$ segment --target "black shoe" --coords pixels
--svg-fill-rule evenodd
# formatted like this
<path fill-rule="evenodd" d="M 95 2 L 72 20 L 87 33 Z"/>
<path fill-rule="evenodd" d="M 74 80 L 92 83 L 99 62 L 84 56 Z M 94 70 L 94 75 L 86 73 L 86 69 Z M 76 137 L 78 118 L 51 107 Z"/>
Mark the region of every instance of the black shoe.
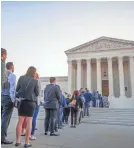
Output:
<path fill-rule="evenodd" d="M 73 125 L 69 126 L 72 128 L 73 128 Z"/>
<path fill-rule="evenodd" d="M 76 128 L 76 125 L 72 126 L 75 128 Z"/>
<path fill-rule="evenodd" d="M 61 134 L 57 133 L 50 133 L 50 136 L 59 136 Z"/>
<path fill-rule="evenodd" d="M 5 139 L 4 141 L 1 141 L 1 144 L 13 144 L 13 142 L 11 141 L 9 141 Z"/>
<path fill-rule="evenodd" d="M 21 145 L 21 143 L 16 143 L 15 145 L 16 147 Z"/>
<path fill-rule="evenodd" d="M 35 130 L 38 130 L 36 127 Z"/>
<path fill-rule="evenodd" d="M 44 135 L 47 135 L 49 133 L 45 132 Z"/>
<path fill-rule="evenodd" d="M 24 148 L 32 147 L 32 144 L 26 144 L 25 143 Z"/>

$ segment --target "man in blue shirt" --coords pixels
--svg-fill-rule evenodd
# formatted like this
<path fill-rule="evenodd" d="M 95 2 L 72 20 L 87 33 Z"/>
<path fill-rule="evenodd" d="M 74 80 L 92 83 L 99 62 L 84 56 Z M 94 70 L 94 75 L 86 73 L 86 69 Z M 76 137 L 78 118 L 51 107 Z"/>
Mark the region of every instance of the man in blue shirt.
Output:
<path fill-rule="evenodd" d="M 6 74 L 6 78 L 3 86 L 2 93 L 1 104 L 3 108 L 1 124 L 1 144 L 11 144 L 14 142 L 9 141 L 6 139 L 7 131 L 9 125 L 13 110 L 14 106 L 13 103 L 14 105 L 16 90 L 16 76 L 13 74 L 14 70 L 14 66 L 12 62 L 8 62 L 6 65 L 6 70 L 7 68 Z"/>
<path fill-rule="evenodd" d="M 84 116 L 87 116 L 85 115 L 89 116 L 89 110 L 90 102 L 92 98 L 92 94 L 88 91 L 90 90 L 86 90 L 83 95 L 85 99 L 84 110 Z"/>

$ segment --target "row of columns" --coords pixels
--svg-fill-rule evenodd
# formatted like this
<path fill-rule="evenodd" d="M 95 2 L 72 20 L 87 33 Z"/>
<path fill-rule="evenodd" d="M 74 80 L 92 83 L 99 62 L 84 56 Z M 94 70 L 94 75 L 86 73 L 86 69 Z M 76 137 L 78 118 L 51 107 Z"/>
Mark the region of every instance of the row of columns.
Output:
<path fill-rule="evenodd" d="M 119 79 L 120 93 L 120 97 L 124 97 L 125 95 L 124 77 L 123 62 L 123 57 L 118 57 Z M 108 71 L 109 87 L 109 96 L 112 97 L 113 95 L 113 74 L 112 61 L 112 57 L 108 57 L 110 58 L 107 58 L 108 64 Z M 101 70 L 101 58 L 97 59 L 96 58 L 97 72 L 97 89 L 102 95 L 102 87 Z M 130 58 L 130 77 L 131 83 L 132 97 L 134 97 L 134 57 L 132 56 L 128 58 Z M 72 91 L 72 61 L 68 61 L 68 92 L 71 93 Z M 87 64 L 87 87 L 90 91 L 91 89 L 91 59 L 88 59 L 86 60 Z M 81 87 L 81 60 L 77 60 L 77 89 L 78 91 Z"/>

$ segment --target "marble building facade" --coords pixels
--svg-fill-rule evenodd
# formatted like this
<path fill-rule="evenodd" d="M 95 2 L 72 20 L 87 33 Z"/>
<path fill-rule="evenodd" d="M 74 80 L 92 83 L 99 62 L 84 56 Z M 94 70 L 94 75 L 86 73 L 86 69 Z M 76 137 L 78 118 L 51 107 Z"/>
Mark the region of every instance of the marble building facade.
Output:
<path fill-rule="evenodd" d="M 111 107 L 126 108 L 133 108 L 134 106 L 134 41 L 105 37 L 100 37 L 100 38 L 93 40 L 81 45 L 66 51 L 65 52 L 67 56 L 68 60 L 68 92 L 70 93 L 75 89 L 79 89 L 82 87 L 87 87 L 90 91 L 97 90 L 103 95 L 105 95 L 109 97 L 109 99 Z"/>

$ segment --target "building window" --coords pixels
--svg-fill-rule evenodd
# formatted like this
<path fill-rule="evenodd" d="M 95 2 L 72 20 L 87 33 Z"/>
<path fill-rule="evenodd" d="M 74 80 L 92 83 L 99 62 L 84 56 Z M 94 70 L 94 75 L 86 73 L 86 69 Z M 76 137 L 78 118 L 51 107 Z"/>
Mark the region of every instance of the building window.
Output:
<path fill-rule="evenodd" d="M 104 77 L 108 76 L 107 75 L 106 71 L 105 73 L 104 71 Z"/>

